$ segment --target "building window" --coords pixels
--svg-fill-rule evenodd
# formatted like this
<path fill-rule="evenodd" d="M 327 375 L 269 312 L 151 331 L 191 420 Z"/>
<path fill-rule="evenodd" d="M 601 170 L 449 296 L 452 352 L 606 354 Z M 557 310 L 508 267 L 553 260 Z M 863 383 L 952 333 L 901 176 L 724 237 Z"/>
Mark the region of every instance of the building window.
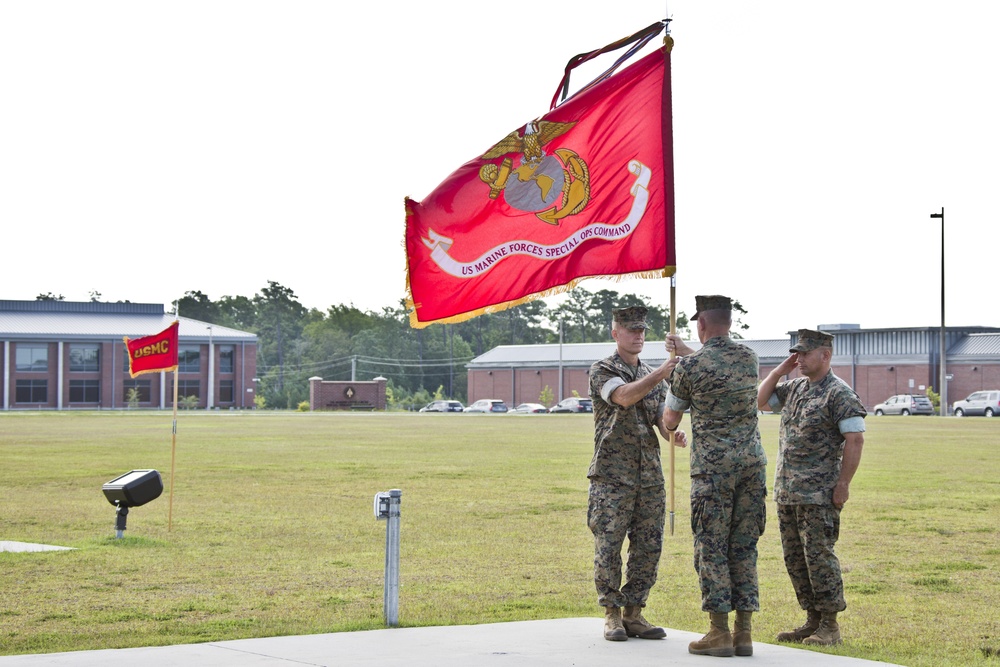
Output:
<path fill-rule="evenodd" d="M 180 346 L 178 354 L 178 363 L 179 365 L 178 372 L 200 372 L 200 350 L 198 346 Z"/>
<path fill-rule="evenodd" d="M 197 380 L 178 380 L 178 397 L 181 398 L 189 396 L 192 396 L 200 399 L 200 382 Z"/>
<path fill-rule="evenodd" d="M 100 380 L 70 380 L 69 387 L 69 401 L 72 403 L 100 403 Z"/>
<path fill-rule="evenodd" d="M 70 372 L 96 372 L 100 370 L 100 346 L 96 344 L 91 345 L 70 345 Z"/>
<path fill-rule="evenodd" d="M 219 403 L 234 403 L 234 384 L 232 380 L 220 380 L 219 387 Z"/>
<path fill-rule="evenodd" d="M 234 346 L 229 345 L 225 345 L 220 347 L 220 354 L 219 371 L 222 373 L 234 373 Z"/>
<path fill-rule="evenodd" d="M 148 380 L 127 380 L 123 382 L 123 402 L 127 405 L 130 400 L 130 391 L 134 389 L 136 392 L 135 396 L 138 403 L 151 403 L 151 382 Z"/>
<path fill-rule="evenodd" d="M 16 381 L 16 388 L 15 399 L 17 403 L 47 403 L 47 380 L 22 380 L 20 379 Z"/>
<path fill-rule="evenodd" d="M 38 345 L 18 344 L 16 348 L 16 370 L 20 372 L 46 372 L 48 369 L 48 345 Z"/>

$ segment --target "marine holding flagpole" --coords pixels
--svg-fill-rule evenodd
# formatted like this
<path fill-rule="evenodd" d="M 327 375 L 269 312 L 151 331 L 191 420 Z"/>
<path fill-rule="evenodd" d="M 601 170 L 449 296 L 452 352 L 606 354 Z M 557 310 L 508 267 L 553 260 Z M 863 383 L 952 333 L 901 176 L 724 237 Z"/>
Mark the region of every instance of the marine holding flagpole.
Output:
<path fill-rule="evenodd" d="M 647 307 L 629 307 L 614 310 L 611 334 L 617 348 L 612 355 L 593 364 L 590 370 L 590 395 L 593 402 L 595 427 L 594 454 L 588 471 L 589 485 L 587 521 L 595 541 L 594 576 L 599 605 L 605 609 L 604 639 L 611 641 L 624 641 L 631 637 L 658 639 L 665 638 L 665 630 L 646 621 L 642 612 L 656 579 L 664 534 L 666 498 L 657 431 L 669 442 L 681 447 L 686 446 L 686 435 L 675 424 L 667 428 L 663 420 L 667 388 L 665 381 L 678 361 L 671 357 L 654 370 L 638 358 L 645 344 Z M 627 537 L 629 543 L 627 567 L 623 586 L 621 550 Z"/>

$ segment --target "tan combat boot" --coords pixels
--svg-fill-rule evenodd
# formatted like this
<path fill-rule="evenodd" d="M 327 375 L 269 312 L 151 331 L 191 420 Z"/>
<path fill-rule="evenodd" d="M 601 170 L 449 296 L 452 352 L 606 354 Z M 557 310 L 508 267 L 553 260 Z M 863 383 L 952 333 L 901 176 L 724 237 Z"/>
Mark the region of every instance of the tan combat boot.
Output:
<path fill-rule="evenodd" d="M 604 630 L 604 638 L 609 641 L 626 641 L 628 636 L 622 622 L 621 609 L 616 607 L 605 607 L 606 612 Z"/>
<path fill-rule="evenodd" d="M 730 657 L 734 655 L 733 637 L 729 630 L 728 613 L 710 613 L 711 624 L 710 631 L 700 640 L 689 643 L 689 653 L 699 655 L 708 655 L 718 657 Z"/>
<path fill-rule="evenodd" d="M 802 640 L 802 644 L 819 645 L 833 645 L 841 642 L 841 637 L 839 625 L 837 621 L 837 612 L 822 612 L 818 629 L 810 636 Z"/>
<path fill-rule="evenodd" d="M 807 611 L 807 619 L 806 623 L 788 632 L 782 632 L 777 635 L 777 642 L 791 642 L 798 643 L 802 642 L 805 638 L 810 636 L 819 628 L 821 615 L 818 611 L 811 609 Z"/>
<path fill-rule="evenodd" d="M 654 626 L 645 619 L 642 614 L 642 608 L 638 606 L 625 606 L 622 621 L 628 637 L 637 637 L 643 639 L 660 639 L 665 638 L 666 634 L 663 628 Z"/>
<path fill-rule="evenodd" d="M 736 656 L 752 656 L 753 652 L 753 647 L 751 637 L 751 623 L 752 611 L 742 611 L 738 610 L 736 613 L 733 636 L 733 643 Z"/>

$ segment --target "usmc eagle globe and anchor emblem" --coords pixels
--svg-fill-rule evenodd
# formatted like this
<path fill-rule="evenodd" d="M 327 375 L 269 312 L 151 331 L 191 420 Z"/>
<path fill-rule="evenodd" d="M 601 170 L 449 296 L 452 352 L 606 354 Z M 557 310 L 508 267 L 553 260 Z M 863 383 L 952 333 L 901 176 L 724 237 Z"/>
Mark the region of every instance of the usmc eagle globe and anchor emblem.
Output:
<path fill-rule="evenodd" d="M 571 129 L 576 122 L 533 121 L 525 126 L 523 134 L 518 130 L 512 132 L 483 155 L 482 159 L 491 160 L 505 156 L 499 165 L 491 162 L 482 166 L 479 172 L 480 179 L 490 187 L 490 199 L 497 199 L 502 191 L 508 205 L 520 211 L 534 212 L 539 219 L 549 224 L 558 225 L 561 219 L 581 212 L 590 200 L 590 177 L 588 165 L 578 154 L 567 148 L 557 148 L 551 156 L 541 149 L 545 144 Z M 510 153 L 522 153 L 516 165 Z"/>

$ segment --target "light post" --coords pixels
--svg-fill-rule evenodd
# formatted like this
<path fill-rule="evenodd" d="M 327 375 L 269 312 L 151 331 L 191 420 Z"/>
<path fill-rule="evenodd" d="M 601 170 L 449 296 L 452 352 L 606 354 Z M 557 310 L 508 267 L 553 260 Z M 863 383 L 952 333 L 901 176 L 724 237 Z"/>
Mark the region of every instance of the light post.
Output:
<path fill-rule="evenodd" d="M 563 384 L 563 343 L 564 339 L 563 328 L 563 320 L 559 319 L 559 361 L 558 368 L 559 372 L 558 387 L 558 394 L 556 402 L 560 402 L 563 398 L 564 389 Z"/>
<path fill-rule="evenodd" d="M 940 416 L 948 416 L 947 380 L 946 375 L 945 310 L 945 238 L 944 227 L 945 219 L 943 206 L 941 212 L 930 214 L 930 219 L 941 219 L 941 285 L 940 290 L 941 308 L 941 320 L 939 338 L 939 384 Z"/>
<path fill-rule="evenodd" d="M 209 410 L 213 409 L 215 402 L 215 392 L 214 357 L 213 332 L 213 327 L 210 325 L 206 327 L 209 335 L 208 352 L 208 392 L 206 406 Z"/>

